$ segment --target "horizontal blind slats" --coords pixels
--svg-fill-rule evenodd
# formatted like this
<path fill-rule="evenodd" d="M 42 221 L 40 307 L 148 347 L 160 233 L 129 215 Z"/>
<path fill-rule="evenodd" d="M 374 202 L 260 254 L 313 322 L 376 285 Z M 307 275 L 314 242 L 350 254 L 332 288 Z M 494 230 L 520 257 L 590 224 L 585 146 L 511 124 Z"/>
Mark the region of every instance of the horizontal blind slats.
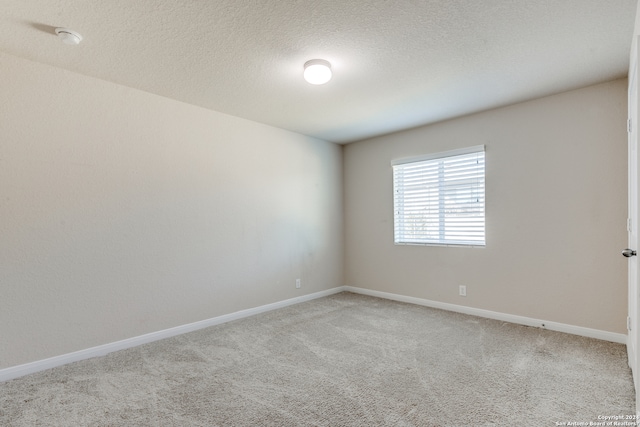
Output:
<path fill-rule="evenodd" d="M 485 206 L 484 151 L 423 161 L 393 165 L 394 191 L 394 231 L 396 243 L 409 243 L 459 245 L 484 245 L 485 233 Z"/>

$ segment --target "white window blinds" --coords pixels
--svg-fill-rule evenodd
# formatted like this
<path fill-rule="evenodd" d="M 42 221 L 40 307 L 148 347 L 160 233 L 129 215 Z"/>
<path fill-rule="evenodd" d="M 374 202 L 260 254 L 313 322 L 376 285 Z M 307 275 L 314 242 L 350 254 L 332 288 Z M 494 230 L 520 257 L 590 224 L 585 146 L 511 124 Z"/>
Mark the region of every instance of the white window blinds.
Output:
<path fill-rule="evenodd" d="M 394 236 L 396 244 L 421 244 L 485 246 L 485 159 L 484 145 L 465 149 L 457 150 L 409 159 L 403 159 L 392 162 L 394 187 Z"/>

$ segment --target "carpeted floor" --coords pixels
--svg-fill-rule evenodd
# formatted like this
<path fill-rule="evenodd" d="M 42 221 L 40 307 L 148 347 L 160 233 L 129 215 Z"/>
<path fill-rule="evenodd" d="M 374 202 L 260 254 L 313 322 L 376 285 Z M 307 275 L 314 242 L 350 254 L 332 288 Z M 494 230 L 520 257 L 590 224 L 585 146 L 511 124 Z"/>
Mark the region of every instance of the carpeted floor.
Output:
<path fill-rule="evenodd" d="M 635 415 L 634 392 L 625 347 L 617 344 L 343 292 L 336 295 L 65 366 L 0 384 L 0 426 L 499 426 L 556 426 L 562 423 L 598 421 L 598 416 Z"/>

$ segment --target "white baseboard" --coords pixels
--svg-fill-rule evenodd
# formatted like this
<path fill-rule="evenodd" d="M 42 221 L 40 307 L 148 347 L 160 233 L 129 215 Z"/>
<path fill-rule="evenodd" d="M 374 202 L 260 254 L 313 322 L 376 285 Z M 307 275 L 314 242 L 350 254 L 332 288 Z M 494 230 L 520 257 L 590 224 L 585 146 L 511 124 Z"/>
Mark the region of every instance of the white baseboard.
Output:
<path fill-rule="evenodd" d="M 12 367 L 0 369 L 0 382 L 9 380 L 81 360 L 102 356 L 112 352 L 129 348 L 212 326 L 217 325 L 300 303 L 346 291 L 376 297 L 456 312 L 513 323 L 536 327 L 619 343 L 626 344 L 627 340 L 626 335 L 530 318 L 435 301 L 349 286 L 342 286 L 323 291 L 232 313 L 201 321 L 143 335 L 74 352 Z"/>
<path fill-rule="evenodd" d="M 481 317 L 529 326 L 542 328 L 565 333 L 608 341 L 623 344 L 627 344 L 627 335 L 571 325 L 555 322 L 547 321 L 492 311 L 436 301 L 384 292 L 349 286 L 343 286 L 343 290 L 350 292 L 382 298 L 440 309 Z"/>
<path fill-rule="evenodd" d="M 335 288 L 285 300 L 216 317 L 172 328 L 143 335 L 74 352 L 0 370 L 0 382 L 9 380 L 81 360 L 102 356 L 112 352 L 129 348 L 212 326 L 240 319 L 307 301 L 335 294 L 344 291 L 343 287 Z"/>

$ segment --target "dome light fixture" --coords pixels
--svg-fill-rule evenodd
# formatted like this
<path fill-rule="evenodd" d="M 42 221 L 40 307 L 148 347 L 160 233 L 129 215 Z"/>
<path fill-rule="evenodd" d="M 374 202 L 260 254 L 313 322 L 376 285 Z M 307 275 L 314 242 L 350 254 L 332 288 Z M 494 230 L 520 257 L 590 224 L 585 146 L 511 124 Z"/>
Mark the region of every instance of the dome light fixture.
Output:
<path fill-rule="evenodd" d="M 320 59 L 315 59 L 307 61 L 304 65 L 304 79 L 309 83 L 315 85 L 321 85 L 326 83 L 330 80 L 332 76 L 331 65 L 328 61 Z"/>
<path fill-rule="evenodd" d="M 82 36 L 78 33 L 72 30 L 65 28 L 56 28 L 55 33 L 59 36 L 63 43 L 70 45 L 78 45 L 82 40 Z"/>

